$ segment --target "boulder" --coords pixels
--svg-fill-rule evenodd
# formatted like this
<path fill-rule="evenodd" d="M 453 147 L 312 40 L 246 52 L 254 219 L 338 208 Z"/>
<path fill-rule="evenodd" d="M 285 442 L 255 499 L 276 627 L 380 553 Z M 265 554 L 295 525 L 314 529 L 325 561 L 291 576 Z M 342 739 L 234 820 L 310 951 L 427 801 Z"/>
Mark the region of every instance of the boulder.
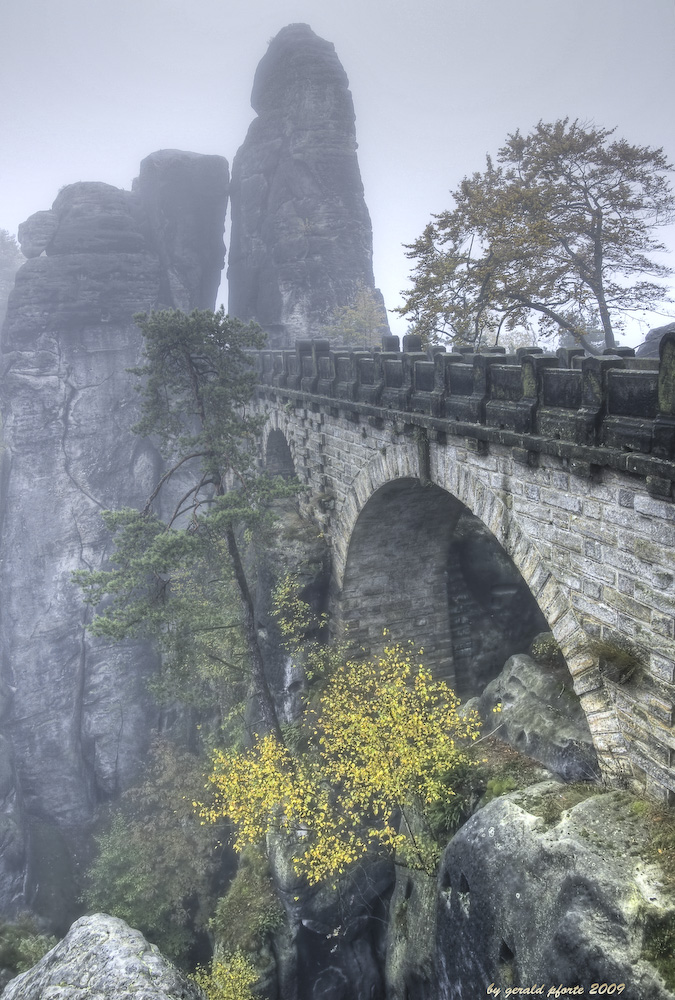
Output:
<path fill-rule="evenodd" d="M 664 335 L 675 330 L 675 321 L 665 325 L 649 330 L 642 344 L 638 346 L 635 352 L 637 357 L 650 358 L 658 359 L 660 343 Z"/>
<path fill-rule="evenodd" d="M 65 938 L 42 958 L 33 968 L 10 981 L 3 994 L 3 1000 L 82 1000 L 204 1000 L 204 995 L 197 986 L 189 981 L 162 956 L 156 946 L 149 944 L 140 932 L 129 927 L 123 920 L 100 913 L 80 918 L 74 923 Z"/>
<path fill-rule="evenodd" d="M 231 192 L 232 229 L 229 265 L 229 313 L 244 320 L 256 319 L 269 333 L 271 347 L 290 347 L 299 338 L 318 335 L 337 308 L 353 304 L 360 288 L 373 289 L 372 230 L 356 155 L 355 115 L 347 78 L 332 44 L 318 37 L 307 24 L 292 24 L 283 29 L 273 40 L 256 71 L 251 101 L 257 116 L 234 160 Z"/>
<path fill-rule="evenodd" d="M 586 781 L 596 779 L 599 775 L 596 755 L 586 717 L 573 687 L 572 680 L 564 661 L 556 663 L 539 663 L 527 654 L 517 654 L 508 659 L 501 673 L 487 685 L 481 696 L 469 703 L 479 711 L 487 731 L 495 730 L 497 736 L 525 755 L 534 759 L 567 781 Z"/>
<path fill-rule="evenodd" d="M 551 988 L 580 986 L 587 996 L 593 983 L 625 984 L 623 995 L 648 1000 L 672 1000 L 673 994 L 668 990 L 654 965 L 645 957 L 653 952 L 654 936 L 675 927 L 675 901 L 659 868 L 645 860 L 648 832 L 643 815 L 631 809 L 631 797 L 625 793 L 587 794 L 551 781 L 494 800 L 467 821 L 445 850 L 439 875 L 436 923 L 436 974 L 431 992 L 420 995 L 435 1000 L 467 1000 L 486 995 L 487 987 L 521 989 L 544 983 L 543 997 Z"/>

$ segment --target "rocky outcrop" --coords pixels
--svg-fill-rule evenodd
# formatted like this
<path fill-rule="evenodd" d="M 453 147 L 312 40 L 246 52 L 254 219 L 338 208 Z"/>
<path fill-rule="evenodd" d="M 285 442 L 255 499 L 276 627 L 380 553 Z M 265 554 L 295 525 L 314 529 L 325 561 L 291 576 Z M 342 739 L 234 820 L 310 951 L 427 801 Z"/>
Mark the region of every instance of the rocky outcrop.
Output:
<path fill-rule="evenodd" d="M 297 876 L 292 864 L 293 845 L 271 842 L 271 861 L 276 891 L 285 910 L 288 927 L 275 943 L 279 1000 L 383 1000 L 385 992 L 384 982 L 386 911 L 394 880 L 394 865 L 388 860 L 366 859 L 337 880 L 337 885 L 308 886 L 306 880 Z"/>
<path fill-rule="evenodd" d="M 269 333 L 271 347 L 289 347 L 299 338 L 318 334 L 337 308 L 353 304 L 360 287 L 373 288 L 372 231 L 357 160 L 353 105 L 347 79 L 332 44 L 316 36 L 307 24 L 291 24 L 274 37 L 256 72 L 251 101 L 257 116 L 234 160 L 232 183 L 232 230 L 229 263 L 229 313 L 245 320 L 256 319 Z"/>
<path fill-rule="evenodd" d="M 99 515 L 102 509 L 143 504 L 159 474 L 162 460 L 150 442 L 135 438 L 130 429 L 138 415 L 134 379 L 126 370 L 139 362 L 141 338 L 132 316 L 159 307 L 212 308 L 224 254 L 222 237 L 228 185 L 227 163 L 221 158 L 164 150 L 145 159 L 132 193 L 99 183 L 78 183 L 62 189 L 50 211 L 37 213 L 20 230 L 29 259 L 18 273 L 3 331 L 2 418 L 4 443 L 0 481 L 0 588 L 1 672 L 5 704 L 3 761 L 12 757 L 12 766 L 0 788 L 0 911 L 9 912 L 28 901 L 64 929 L 72 918 L 72 853 L 96 803 L 117 793 L 135 774 L 159 715 L 145 692 L 144 677 L 155 668 L 154 656 L 143 644 L 112 645 L 89 638 L 85 632 L 89 615 L 70 576 L 74 569 L 100 567 L 109 554 L 109 540 Z"/>
<path fill-rule="evenodd" d="M 156 946 L 149 944 L 139 931 L 131 929 L 123 920 L 103 914 L 97 914 L 79 919 L 74 923 L 66 937 L 31 969 L 10 982 L 3 993 L 3 1000 L 81 1000 L 89 996 L 98 1000 L 204 1000 L 201 990 L 188 980 L 163 958 Z"/>
<path fill-rule="evenodd" d="M 489 683 L 480 697 L 471 701 L 468 705 L 477 709 L 488 731 L 494 728 L 498 737 L 568 781 L 589 781 L 599 777 L 597 760 L 586 716 L 573 689 L 571 676 L 564 662 L 543 664 L 524 654 L 509 657 L 499 676 Z"/>
<path fill-rule="evenodd" d="M 438 881 L 435 978 L 413 996 L 418 1000 L 470 1000 L 485 993 L 491 982 L 501 989 L 546 984 L 543 995 L 552 987 L 580 985 L 588 996 L 592 983 L 625 984 L 625 995 L 656 1000 L 673 1000 L 649 957 L 658 934 L 666 939 L 675 924 L 675 901 L 665 888 L 661 870 L 643 860 L 649 832 L 642 816 L 631 810 L 630 796 L 620 792 L 592 795 L 573 805 L 565 786 L 550 781 L 497 799 L 473 816 L 452 840 L 443 857 Z"/>
<path fill-rule="evenodd" d="M 675 899 L 659 866 L 646 860 L 649 831 L 643 815 L 626 792 L 603 793 L 598 788 L 546 781 L 495 799 L 474 815 L 460 830 L 445 849 L 437 880 L 400 870 L 390 907 L 387 949 L 387 1000 L 474 1000 L 492 987 L 492 996 L 527 995 L 552 996 L 562 986 L 559 996 L 590 993 L 592 983 L 625 985 L 607 992 L 652 1000 L 672 1000 L 673 995 L 659 974 L 668 970 L 675 915 Z"/>
<path fill-rule="evenodd" d="M 675 321 L 671 323 L 655 328 L 649 330 L 645 338 L 644 342 L 637 347 L 635 352 L 637 357 L 650 358 L 659 359 L 659 350 L 662 338 L 668 333 L 675 331 Z"/>

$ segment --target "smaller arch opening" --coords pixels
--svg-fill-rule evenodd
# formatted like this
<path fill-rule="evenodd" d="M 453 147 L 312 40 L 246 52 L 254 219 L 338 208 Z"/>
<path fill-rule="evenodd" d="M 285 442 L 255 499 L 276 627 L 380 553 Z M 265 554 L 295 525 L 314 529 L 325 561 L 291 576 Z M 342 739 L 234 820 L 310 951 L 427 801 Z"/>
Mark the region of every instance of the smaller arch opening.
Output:
<path fill-rule="evenodd" d="M 296 476 L 296 470 L 290 448 L 282 431 L 274 429 L 270 433 L 267 440 L 265 454 L 265 469 L 272 476 L 278 476 L 289 480 Z"/>

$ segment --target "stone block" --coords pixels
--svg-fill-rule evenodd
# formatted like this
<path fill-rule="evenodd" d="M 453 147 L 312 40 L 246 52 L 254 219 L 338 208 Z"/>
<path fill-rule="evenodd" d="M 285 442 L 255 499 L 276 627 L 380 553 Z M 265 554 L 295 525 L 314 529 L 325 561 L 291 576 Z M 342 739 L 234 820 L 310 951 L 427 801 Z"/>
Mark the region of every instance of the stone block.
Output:
<path fill-rule="evenodd" d="M 595 520 L 599 520 L 602 516 L 602 512 L 603 508 L 601 503 L 595 499 L 583 498 L 582 501 L 582 513 L 585 518 L 589 518 Z"/>
<path fill-rule="evenodd" d="M 659 520 L 652 523 L 650 529 L 651 536 L 652 540 L 663 546 L 671 549 L 675 549 L 675 524 L 665 523 Z M 671 565 L 675 559 L 675 551 L 670 554 Z"/>
<path fill-rule="evenodd" d="M 663 546 L 641 537 L 637 537 L 633 539 L 632 549 L 635 555 L 641 560 L 648 563 L 662 564 L 664 557 Z"/>
<path fill-rule="evenodd" d="M 541 499 L 542 503 L 561 508 L 578 514 L 582 508 L 582 502 L 580 498 L 558 490 L 546 489 L 542 489 L 541 494 Z"/>
<path fill-rule="evenodd" d="M 617 620 L 617 610 L 612 608 L 607 607 L 604 603 L 591 600 L 582 595 L 574 594 L 571 598 L 571 602 L 575 610 L 592 621 L 607 625 L 616 626 Z"/>
<path fill-rule="evenodd" d="M 652 652 L 650 655 L 649 672 L 659 681 L 669 684 L 675 684 L 675 659 L 668 658 L 657 653 Z"/>
<path fill-rule="evenodd" d="M 605 603 L 609 606 L 627 615 L 632 619 L 644 622 L 650 622 L 652 613 L 648 606 L 633 598 L 626 595 L 605 584 L 603 591 L 603 598 Z"/>
<path fill-rule="evenodd" d="M 675 637 L 675 620 L 671 617 L 667 617 L 660 614 L 653 613 L 651 617 L 651 625 L 655 632 L 666 637 L 671 638 Z"/>
<path fill-rule="evenodd" d="M 635 500 L 635 510 L 650 517 L 656 517 L 668 521 L 675 521 L 675 504 L 663 500 L 655 499 L 653 496 L 637 494 Z"/>

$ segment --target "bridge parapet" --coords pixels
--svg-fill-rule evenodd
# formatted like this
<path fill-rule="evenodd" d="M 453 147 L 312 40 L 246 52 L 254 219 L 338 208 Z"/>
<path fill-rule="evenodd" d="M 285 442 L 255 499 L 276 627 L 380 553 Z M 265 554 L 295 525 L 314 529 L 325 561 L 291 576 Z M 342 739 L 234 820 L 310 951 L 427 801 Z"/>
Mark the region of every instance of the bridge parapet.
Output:
<path fill-rule="evenodd" d="M 381 419 L 394 419 L 395 412 L 408 414 L 411 422 L 441 433 L 503 443 L 525 452 L 525 460 L 534 464 L 537 454 L 546 453 L 570 458 L 578 469 L 591 475 L 593 466 L 606 466 L 646 477 L 651 493 L 672 499 L 675 480 L 675 332 L 663 337 L 659 360 L 635 358 L 629 348 L 599 357 L 588 357 L 576 349 L 547 354 L 536 348 L 520 349 L 514 355 L 497 348 L 477 353 L 465 348 L 450 352 L 436 346 L 426 353 L 420 350 L 419 337 L 404 337 L 404 351 L 392 350 L 398 338 L 386 337 L 385 350 L 366 351 L 332 348 L 328 340 L 301 340 L 294 350 L 266 350 L 256 353 L 260 385 L 315 399 L 315 404 L 350 408 Z"/>

